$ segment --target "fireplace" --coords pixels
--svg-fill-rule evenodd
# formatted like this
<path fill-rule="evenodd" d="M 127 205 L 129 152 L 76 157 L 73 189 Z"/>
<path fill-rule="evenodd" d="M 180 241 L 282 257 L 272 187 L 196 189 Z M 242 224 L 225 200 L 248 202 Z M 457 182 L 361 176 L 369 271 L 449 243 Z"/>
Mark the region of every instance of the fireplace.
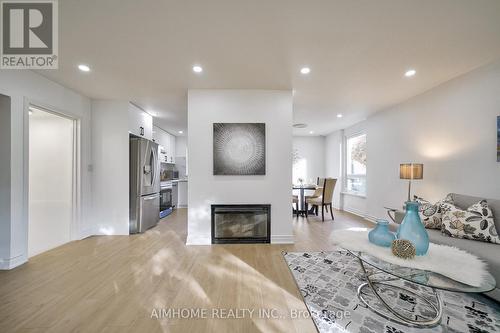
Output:
<path fill-rule="evenodd" d="M 211 226 L 212 244 L 237 243 L 270 243 L 271 205 L 240 204 L 236 205 L 211 205 Z"/>

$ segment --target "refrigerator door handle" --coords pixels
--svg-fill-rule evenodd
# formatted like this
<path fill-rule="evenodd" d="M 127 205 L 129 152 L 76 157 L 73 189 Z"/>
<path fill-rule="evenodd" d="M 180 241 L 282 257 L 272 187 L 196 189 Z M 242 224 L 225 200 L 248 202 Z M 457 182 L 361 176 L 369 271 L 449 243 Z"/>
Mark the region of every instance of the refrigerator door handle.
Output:
<path fill-rule="evenodd" d="M 148 201 L 153 200 L 159 198 L 159 195 L 157 194 L 153 196 L 144 197 L 143 199 L 144 201 Z"/>
<path fill-rule="evenodd" d="M 153 188 L 153 190 L 156 186 L 156 180 L 157 170 L 156 165 L 157 163 L 156 152 L 153 145 L 151 145 L 152 162 L 151 168 L 152 170 L 152 175 L 151 184 Z"/>
<path fill-rule="evenodd" d="M 153 145 L 151 145 L 151 150 L 153 158 L 153 165 L 151 166 L 152 176 L 152 185 L 156 184 L 155 183 L 156 171 L 157 171 L 155 165 L 156 167 L 156 157 L 155 150 Z"/>
<path fill-rule="evenodd" d="M 153 168 L 154 170 L 153 183 L 155 190 L 159 191 L 160 179 L 160 169 L 159 156 L 158 149 L 154 149 L 154 147 L 151 149 L 153 150 L 154 162 Z"/>

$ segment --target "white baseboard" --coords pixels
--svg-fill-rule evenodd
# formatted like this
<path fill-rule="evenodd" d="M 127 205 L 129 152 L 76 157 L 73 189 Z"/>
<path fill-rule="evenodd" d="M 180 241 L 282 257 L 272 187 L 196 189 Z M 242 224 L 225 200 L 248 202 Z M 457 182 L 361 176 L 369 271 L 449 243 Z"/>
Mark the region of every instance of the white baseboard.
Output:
<path fill-rule="evenodd" d="M 13 258 L 4 259 L 0 259 L 0 270 L 9 270 L 19 266 L 27 262 L 28 260 L 27 255 L 23 254 Z"/>
<path fill-rule="evenodd" d="M 376 223 L 376 220 L 380 218 L 378 217 L 377 217 L 366 214 L 364 218 L 366 218 L 364 219 L 370 222 L 375 223 Z"/>
<path fill-rule="evenodd" d="M 355 209 L 350 208 L 346 208 L 344 207 L 343 211 L 359 216 L 363 218 L 365 218 L 365 216 L 366 214 L 362 211 Z"/>
<path fill-rule="evenodd" d="M 353 214 L 362 218 L 370 222 L 376 223 L 375 222 L 378 218 L 379 217 L 372 216 L 365 213 L 359 210 L 349 208 L 347 209 L 344 208 L 343 210 L 349 213 Z"/>
<path fill-rule="evenodd" d="M 79 235 L 79 239 L 77 240 L 81 240 L 95 235 L 95 231 L 91 228 L 88 229 L 82 230 L 81 230 Z"/>
<path fill-rule="evenodd" d="M 294 236 L 292 235 L 271 235 L 271 244 L 294 244 Z"/>

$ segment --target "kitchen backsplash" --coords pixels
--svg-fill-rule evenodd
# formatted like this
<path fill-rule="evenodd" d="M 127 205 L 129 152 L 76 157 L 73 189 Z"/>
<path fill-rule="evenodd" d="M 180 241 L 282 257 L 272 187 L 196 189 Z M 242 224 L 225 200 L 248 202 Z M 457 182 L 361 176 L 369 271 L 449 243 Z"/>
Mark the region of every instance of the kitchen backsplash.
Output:
<path fill-rule="evenodd" d="M 186 176 L 187 169 L 186 171 L 186 157 L 181 157 L 177 156 L 176 159 L 176 168 L 179 172 L 179 179 L 183 179 L 186 178 L 187 174 Z"/>

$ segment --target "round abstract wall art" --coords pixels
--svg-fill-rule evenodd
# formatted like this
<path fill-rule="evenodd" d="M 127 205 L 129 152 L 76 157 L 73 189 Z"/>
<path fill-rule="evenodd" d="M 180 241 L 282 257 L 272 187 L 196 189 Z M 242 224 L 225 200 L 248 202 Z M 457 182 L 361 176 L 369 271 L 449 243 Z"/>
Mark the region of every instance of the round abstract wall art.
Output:
<path fill-rule="evenodd" d="M 265 123 L 214 123 L 213 126 L 214 175 L 265 175 Z"/>

